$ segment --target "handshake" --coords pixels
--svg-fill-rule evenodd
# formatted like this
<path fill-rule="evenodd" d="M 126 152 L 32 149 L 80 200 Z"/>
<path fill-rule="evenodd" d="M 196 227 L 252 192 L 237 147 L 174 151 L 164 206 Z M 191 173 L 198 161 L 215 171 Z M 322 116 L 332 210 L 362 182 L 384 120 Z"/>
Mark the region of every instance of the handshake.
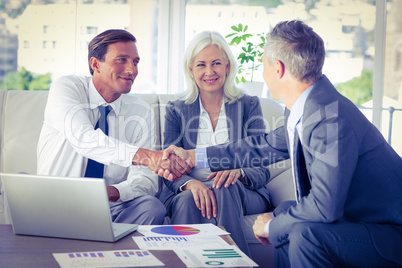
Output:
<path fill-rule="evenodd" d="M 174 145 L 172 145 L 165 150 L 159 151 L 153 151 L 141 148 L 137 152 L 132 161 L 132 165 L 144 165 L 146 166 L 160 176 L 170 181 L 176 181 L 183 175 L 190 173 L 196 162 L 195 159 L 195 150 L 185 150 Z"/>

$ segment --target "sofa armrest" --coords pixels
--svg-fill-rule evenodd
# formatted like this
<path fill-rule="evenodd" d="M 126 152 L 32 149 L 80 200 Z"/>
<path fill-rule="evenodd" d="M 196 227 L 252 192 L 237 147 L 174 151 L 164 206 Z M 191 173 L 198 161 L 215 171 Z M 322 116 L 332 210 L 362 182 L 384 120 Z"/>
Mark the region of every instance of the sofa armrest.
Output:
<path fill-rule="evenodd" d="M 288 160 L 281 161 L 271 165 L 268 167 L 270 171 L 271 175 L 271 179 L 267 185 L 269 192 L 271 202 L 273 206 L 277 206 L 284 201 L 289 200 L 295 200 L 295 191 L 292 172 L 290 159 L 286 159 Z"/>
<path fill-rule="evenodd" d="M 4 196 L 0 195 L 0 224 L 5 224 L 5 218 L 3 204 L 3 197 Z"/>

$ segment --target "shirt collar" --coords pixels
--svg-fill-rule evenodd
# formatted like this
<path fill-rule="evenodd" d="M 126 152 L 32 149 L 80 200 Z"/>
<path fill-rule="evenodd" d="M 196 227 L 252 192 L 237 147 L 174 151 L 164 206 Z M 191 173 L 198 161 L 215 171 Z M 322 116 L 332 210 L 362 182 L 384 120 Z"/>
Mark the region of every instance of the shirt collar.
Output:
<path fill-rule="evenodd" d="M 123 98 L 119 97 L 118 99 L 111 103 L 107 103 L 95 87 L 93 83 L 93 79 L 91 79 L 89 86 L 89 101 L 91 110 L 95 109 L 100 106 L 111 106 L 116 114 L 118 116 L 121 106 L 121 99 Z"/>
<path fill-rule="evenodd" d="M 301 94 L 292 107 L 291 111 L 289 116 L 287 125 L 288 129 L 294 130 L 296 126 L 299 122 L 301 119 L 303 115 L 304 107 L 306 100 L 315 84 L 313 84 L 309 87 Z"/>

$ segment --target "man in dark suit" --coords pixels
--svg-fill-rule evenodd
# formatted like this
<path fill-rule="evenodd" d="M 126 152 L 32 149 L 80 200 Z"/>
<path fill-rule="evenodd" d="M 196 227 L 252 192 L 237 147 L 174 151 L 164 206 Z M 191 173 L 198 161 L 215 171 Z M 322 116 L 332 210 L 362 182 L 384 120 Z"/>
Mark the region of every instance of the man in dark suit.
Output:
<path fill-rule="evenodd" d="M 365 117 L 353 103 L 338 93 L 327 77 L 322 74 L 325 52 L 323 41 L 312 29 L 300 21 L 288 21 L 277 24 L 269 35 L 263 58 L 264 68 L 263 75 L 273 98 L 286 104 L 285 125 L 266 135 L 248 137 L 239 142 L 228 143 L 221 146 L 208 147 L 205 151 L 185 151 L 173 146 L 170 151 L 199 165 L 205 164 L 213 170 L 247 167 L 259 165 L 263 166 L 287 157 L 291 157 L 297 200 L 285 202 L 275 209 L 273 215 L 267 213 L 259 216 L 255 222 L 253 229 L 256 237 L 264 244 L 272 243 L 275 248 L 275 262 L 277 267 L 358 267 L 362 266 L 385 267 L 396 267 L 402 264 L 402 255 L 400 250 L 402 243 L 402 159 L 387 143 L 382 135 Z M 201 161 L 206 157 L 208 161 Z M 231 160 L 228 166 L 227 159 Z"/>

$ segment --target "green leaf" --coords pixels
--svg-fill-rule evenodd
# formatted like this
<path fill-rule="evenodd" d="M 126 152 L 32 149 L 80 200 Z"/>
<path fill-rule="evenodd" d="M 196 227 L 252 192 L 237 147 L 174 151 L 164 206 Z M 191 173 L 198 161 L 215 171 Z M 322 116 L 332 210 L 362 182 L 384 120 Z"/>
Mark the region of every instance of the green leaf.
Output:
<path fill-rule="evenodd" d="M 245 25 L 243 32 L 246 32 L 247 28 L 248 30 L 248 25 Z"/>
<path fill-rule="evenodd" d="M 228 38 L 232 36 L 238 34 L 236 33 L 230 33 L 232 34 L 228 34 L 228 35 L 224 37 L 227 38 Z"/>
<path fill-rule="evenodd" d="M 240 22 L 238 26 L 239 32 L 241 32 L 243 28 L 243 26 Z"/>
<path fill-rule="evenodd" d="M 251 36 L 253 35 L 250 34 L 245 34 L 240 37 L 245 41 Z"/>

